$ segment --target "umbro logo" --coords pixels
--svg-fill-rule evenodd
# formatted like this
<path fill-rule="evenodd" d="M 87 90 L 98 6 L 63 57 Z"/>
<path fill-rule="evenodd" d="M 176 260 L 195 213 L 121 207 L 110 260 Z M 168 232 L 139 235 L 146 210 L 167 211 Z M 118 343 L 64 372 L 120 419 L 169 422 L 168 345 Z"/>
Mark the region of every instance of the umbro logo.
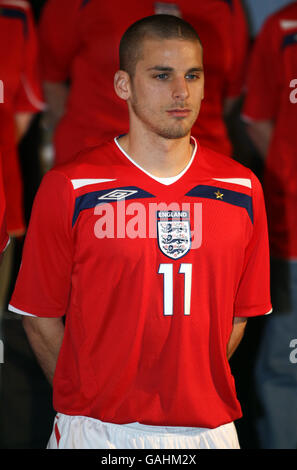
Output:
<path fill-rule="evenodd" d="M 98 197 L 98 200 L 102 200 L 117 201 L 124 199 L 132 195 L 137 193 L 139 191 L 135 190 L 121 189 L 118 189 L 114 190 Z"/>

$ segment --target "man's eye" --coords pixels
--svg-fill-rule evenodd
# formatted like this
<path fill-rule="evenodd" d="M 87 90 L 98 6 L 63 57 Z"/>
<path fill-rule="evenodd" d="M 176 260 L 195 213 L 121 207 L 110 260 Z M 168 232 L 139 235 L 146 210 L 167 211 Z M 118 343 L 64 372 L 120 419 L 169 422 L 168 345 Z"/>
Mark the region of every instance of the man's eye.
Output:
<path fill-rule="evenodd" d="M 155 75 L 155 79 L 156 78 L 160 80 L 164 80 L 168 78 L 168 74 L 166 73 L 163 73 Z"/>
<path fill-rule="evenodd" d="M 186 78 L 189 80 L 195 80 L 200 78 L 201 77 L 197 74 L 190 74 L 186 75 Z"/>

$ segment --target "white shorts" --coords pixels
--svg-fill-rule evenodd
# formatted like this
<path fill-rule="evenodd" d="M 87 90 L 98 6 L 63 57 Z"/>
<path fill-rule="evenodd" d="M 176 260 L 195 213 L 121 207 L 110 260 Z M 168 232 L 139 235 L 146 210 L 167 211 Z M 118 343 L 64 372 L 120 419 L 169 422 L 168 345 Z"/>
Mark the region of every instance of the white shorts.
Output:
<path fill-rule="evenodd" d="M 71 416 L 58 413 L 55 418 L 53 427 L 53 431 L 46 449 L 239 449 L 240 447 L 235 426 L 233 422 L 221 426 L 213 429 L 201 428 L 166 427 L 143 425 L 138 423 L 122 424 L 121 425 L 103 422 L 99 420 L 87 417 L 79 416 Z"/>

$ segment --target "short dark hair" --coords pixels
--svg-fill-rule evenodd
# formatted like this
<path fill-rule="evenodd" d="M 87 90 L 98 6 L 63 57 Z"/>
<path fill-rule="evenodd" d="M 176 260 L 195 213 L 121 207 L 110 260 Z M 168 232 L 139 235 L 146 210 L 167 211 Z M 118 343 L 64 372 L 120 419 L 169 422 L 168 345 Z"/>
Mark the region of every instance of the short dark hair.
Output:
<path fill-rule="evenodd" d="M 179 39 L 193 41 L 198 41 L 202 47 L 201 41 L 195 29 L 186 21 L 174 15 L 160 14 L 149 16 L 139 20 L 134 23 L 126 30 L 121 39 L 119 49 L 119 55 L 120 69 L 125 71 L 132 77 L 133 77 L 137 63 L 141 56 L 143 41 L 148 38 L 161 39 Z"/>

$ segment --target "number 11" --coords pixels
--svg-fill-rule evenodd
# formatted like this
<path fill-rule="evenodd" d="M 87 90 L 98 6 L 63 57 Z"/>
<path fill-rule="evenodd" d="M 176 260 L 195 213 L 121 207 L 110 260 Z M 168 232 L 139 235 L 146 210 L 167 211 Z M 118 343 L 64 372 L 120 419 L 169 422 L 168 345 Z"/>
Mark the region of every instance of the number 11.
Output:
<path fill-rule="evenodd" d="M 158 273 L 163 275 L 163 289 L 164 293 L 163 296 L 164 300 L 163 313 L 165 315 L 173 315 L 173 264 L 163 263 L 159 267 Z M 180 266 L 179 273 L 184 275 L 184 315 L 190 315 L 191 294 L 192 278 L 192 264 L 185 263 L 181 263 Z"/>

